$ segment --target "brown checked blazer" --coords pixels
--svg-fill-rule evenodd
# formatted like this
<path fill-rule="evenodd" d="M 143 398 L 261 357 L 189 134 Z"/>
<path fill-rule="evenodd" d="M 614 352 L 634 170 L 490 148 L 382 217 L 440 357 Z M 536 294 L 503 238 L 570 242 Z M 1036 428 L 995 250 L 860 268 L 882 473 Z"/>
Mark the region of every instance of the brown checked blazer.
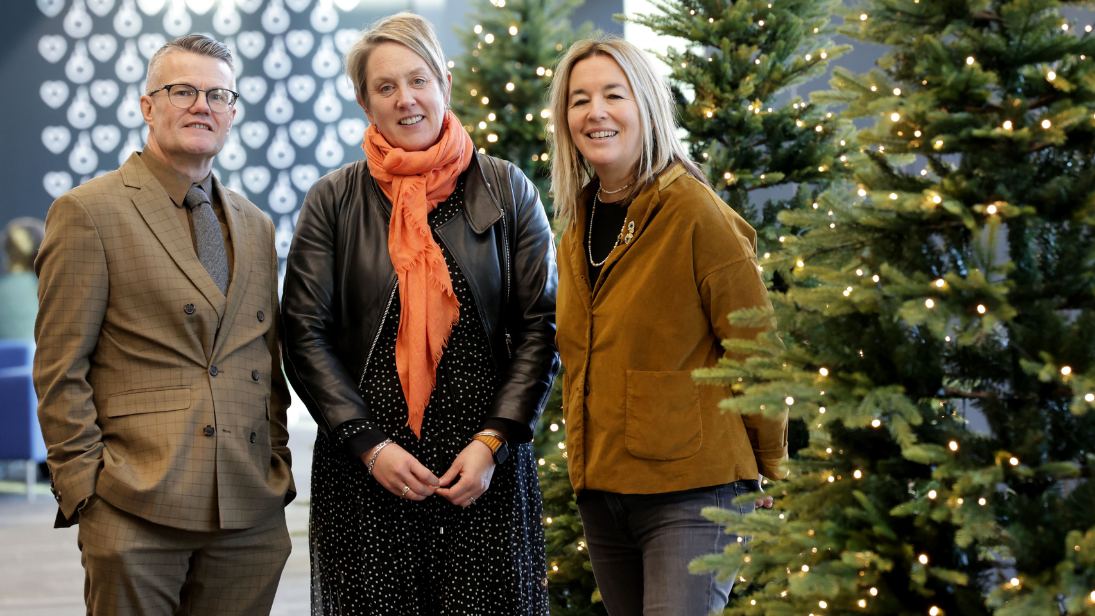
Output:
<path fill-rule="evenodd" d="M 47 216 L 46 235 L 34 267 L 40 279 L 34 378 L 55 495 L 64 518 L 72 524 L 78 506 L 93 493 L 117 508 L 156 523 L 190 531 L 252 528 L 295 496 L 286 424 L 289 397 L 281 367 L 278 334 L 280 315 L 277 294 L 278 267 L 272 221 L 248 200 L 216 183 L 234 247 L 234 265 L 226 299 L 198 260 L 190 237 L 167 194 L 136 153 L 118 170 L 87 182 L 55 200 Z"/>

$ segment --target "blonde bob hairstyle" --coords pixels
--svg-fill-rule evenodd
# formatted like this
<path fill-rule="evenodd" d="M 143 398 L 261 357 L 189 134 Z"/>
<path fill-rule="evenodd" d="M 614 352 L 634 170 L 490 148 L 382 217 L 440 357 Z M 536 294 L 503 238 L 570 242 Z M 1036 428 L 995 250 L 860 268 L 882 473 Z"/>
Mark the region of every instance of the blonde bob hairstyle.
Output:
<path fill-rule="evenodd" d="M 427 20 L 411 12 L 404 11 L 391 16 L 379 19 L 361 33 L 360 37 L 347 52 L 344 58 L 345 69 L 352 82 L 362 104 L 368 107 L 367 72 L 367 63 L 370 55 L 377 46 L 386 42 L 392 42 L 404 45 L 421 57 L 427 64 L 438 80 L 442 94 L 448 94 L 446 77 L 449 73 L 445 68 L 445 57 L 432 24 Z"/>
<path fill-rule="evenodd" d="M 547 137 L 552 147 L 552 190 L 554 197 L 556 217 L 573 225 L 579 199 L 584 187 L 596 177 L 594 170 L 578 149 L 571 136 L 568 123 L 569 81 L 575 66 L 581 61 L 595 55 L 604 55 L 614 60 L 625 74 L 639 110 L 642 149 L 635 171 L 635 179 L 624 198 L 632 198 L 657 179 L 660 174 L 675 163 L 681 163 L 688 173 L 704 184 L 710 185 L 703 173 L 690 159 L 677 136 L 676 107 L 667 83 L 656 71 L 649 56 L 635 45 L 612 35 L 584 40 L 572 45 L 560 61 L 555 71 L 550 90 L 550 113 L 554 120 L 554 130 L 549 129 Z"/>

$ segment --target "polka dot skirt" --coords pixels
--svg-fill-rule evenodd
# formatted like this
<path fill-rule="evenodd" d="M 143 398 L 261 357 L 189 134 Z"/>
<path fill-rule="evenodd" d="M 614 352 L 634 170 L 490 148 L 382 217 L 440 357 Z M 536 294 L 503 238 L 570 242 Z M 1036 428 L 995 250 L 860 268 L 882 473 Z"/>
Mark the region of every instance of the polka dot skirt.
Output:
<path fill-rule="evenodd" d="M 385 490 L 367 472 L 365 465 L 321 433 L 316 440 L 313 462 L 310 541 L 312 573 L 312 614 L 358 616 L 371 615 L 429 616 L 446 615 L 547 615 L 548 603 L 541 500 L 531 442 L 512 447 L 510 459 L 495 469 L 489 489 L 470 507 L 462 509 L 435 495 L 420 502 L 403 499 Z M 499 380 L 468 281 L 435 234 L 445 256 L 461 313 L 438 368 L 437 384 L 426 409 L 419 441 L 407 426 L 407 407 L 395 366 L 395 346 L 400 313 L 398 293 L 390 306 L 366 376 L 363 396 L 373 413 L 373 423 L 440 478 L 482 425 Z M 435 229 L 461 211 L 463 177 L 451 197 L 429 214 L 429 224 Z"/>

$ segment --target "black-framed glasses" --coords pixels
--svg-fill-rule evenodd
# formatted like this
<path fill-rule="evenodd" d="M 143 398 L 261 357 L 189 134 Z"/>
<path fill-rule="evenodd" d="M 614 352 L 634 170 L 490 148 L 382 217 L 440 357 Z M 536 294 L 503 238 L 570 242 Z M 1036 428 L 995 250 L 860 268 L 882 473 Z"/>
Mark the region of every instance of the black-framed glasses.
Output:
<path fill-rule="evenodd" d="M 206 90 L 200 90 L 189 84 L 169 84 L 149 93 L 149 97 L 162 90 L 166 90 L 169 102 L 176 108 L 189 109 L 197 102 L 199 93 L 205 92 L 207 103 L 212 111 L 219 113 L 227 112 L 233 108 L 239 94 L 231 90 L 223 88 L 217 88 Z"/>

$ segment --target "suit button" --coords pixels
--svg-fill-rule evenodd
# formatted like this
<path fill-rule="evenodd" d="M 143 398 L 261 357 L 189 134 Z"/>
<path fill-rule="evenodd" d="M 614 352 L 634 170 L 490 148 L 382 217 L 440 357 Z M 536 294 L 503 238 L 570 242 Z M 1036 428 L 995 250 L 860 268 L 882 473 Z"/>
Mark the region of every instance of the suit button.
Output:
<path fill-rule="evenodd" d="M 203 431 L 206 436 L 209 437 L 213 436 L 215 432 L 215 430 L 211 425 L 207 425 L 204 429 Z"/>
<path fill-rule="evenodd" d="M 251 432 L 249 437 L 250 443 L 255 443 L 257 439 L 257 436 L 255 432 Z"/>
<path fill-rule="evenodd" d="M 214 377 L 216 377 L 219 373 L 219 369 L 215 366 L 211 366 L 209 370 L 209 374 Z"/>
<path fill-rule="evenodd" d="M 190 303 L 184 305 L 184 311 L 187 315 L 191 315 L 194 314 L 196 310 L 194 305 Z"/>
<path fill-rule="evenodd" d="M 264 322 L 265 318 L 264 312 L 260 310 L 260 311 L 257 312 L 257 318 L 259 322 Z"/>
<path fill-rule="evenodd" d="M 257 370 L 253 370 L 251 376 L 254 381 L 258 381 L 259 379 L 259 373 Z"/>

